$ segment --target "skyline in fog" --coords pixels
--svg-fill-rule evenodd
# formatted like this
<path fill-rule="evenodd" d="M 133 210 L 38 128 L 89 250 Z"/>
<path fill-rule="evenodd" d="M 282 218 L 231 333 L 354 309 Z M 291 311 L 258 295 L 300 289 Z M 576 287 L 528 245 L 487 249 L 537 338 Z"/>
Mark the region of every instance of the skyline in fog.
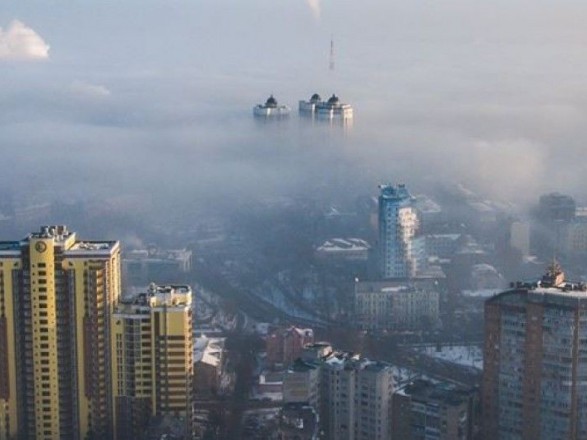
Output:
<path fill-rule="evenodd" d="M 378 182 L 404 182 L 419 193 L 437 184 L 462 182 L 489 197 L 533 204 L 541 193 L 560 190 L 586 202 L 581 178 L 587 95 L 583 71 L 587 66 L 582 48 L 587 32 L 582 25 L 587 15 L 587 6 L 575 1 L 492 2 L 491 6 L 479 1 L 361 2 L 252 0 L 248 2 L 111 2 L 2 4 L 0 8 L 0 138 L 7 167 L 0 178 L 2 188 L 25 198 L 61 191 L 73 200 L 127 193 L 165 199 L 167 203 L 202 200 L 308 194 L 318 190 L 376 194 Z M 297 102 L 316 92 L 325 98 L 334 93 L 355 107 L 354 127 L 346 134 L 319 124 L 313 126 L 297 119 Z M 251 115 L 252 106 L 265 100 L 270 93 L 294 109 L 291 119 L 274 124 L 256 124 Z M 331 35 L 335 44 L 336 71 L 328 71 L 328 59 Z"/>

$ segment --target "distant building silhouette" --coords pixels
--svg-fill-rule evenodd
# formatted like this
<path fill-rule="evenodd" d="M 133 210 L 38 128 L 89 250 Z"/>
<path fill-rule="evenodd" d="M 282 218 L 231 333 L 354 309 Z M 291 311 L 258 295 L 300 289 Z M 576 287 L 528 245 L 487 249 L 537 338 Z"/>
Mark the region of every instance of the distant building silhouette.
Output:
<path fill-rule="evenodd" d="M 258 104 L 253 108 L 253 112 L 254 116 L 259 117 L 284 117 L 289 116 L 291 110 L 288 106 L 279 104 L 273 95 L 269 95 L 271 96 L 266 100 L 265 104 Z"/>
<path fill-rule="evenodd" d="M 570 224 L 574 221 L 576 214 L 576 201 L 570 196 L 558 193 L 550 193 L 541 196 L 538 205 L 534 211 L 534 216 L 531 234 L 531 245 L 533 252 L 544 258 L 551 258 L 566 253 L 568 231 Z"/>

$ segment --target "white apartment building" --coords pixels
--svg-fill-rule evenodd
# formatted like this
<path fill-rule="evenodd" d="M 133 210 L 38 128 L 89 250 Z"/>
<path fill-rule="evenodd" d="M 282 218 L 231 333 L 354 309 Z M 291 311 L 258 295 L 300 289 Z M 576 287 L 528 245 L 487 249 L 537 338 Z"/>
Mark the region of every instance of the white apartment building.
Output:
<path fill-rule="evenodd" d="M 439 307 L 440 299 L 438 290 L 431 289 L 428 282 L 416 283 L 410 283 L 395 281 L 364 282 L 356 279 L 354 295 L 355 301 L 355 319 L 358 327 L 367 330 L 406 330 L 422 328 L 426 324 L 436 324 L 439 318 Z"/>
<path fill-rule="evenodd" d="M 336 352 L 323 361 L 321 383 L 321 407 L 320 416 L 327 439 L 336 440 L 389 440 L 391 436 L 391 412 L 393 388 L 393 379 L 391 367 L 379 362 L 373 362 L 345 352 Z"/>

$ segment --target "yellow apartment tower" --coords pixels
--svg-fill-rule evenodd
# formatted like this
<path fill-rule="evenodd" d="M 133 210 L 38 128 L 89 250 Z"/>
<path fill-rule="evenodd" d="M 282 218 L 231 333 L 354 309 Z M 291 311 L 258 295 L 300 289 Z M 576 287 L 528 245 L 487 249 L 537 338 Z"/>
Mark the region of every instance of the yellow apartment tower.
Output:
<path fill-rule="evenodd" d="M 143 439 L 144 430 L 149 420 L 168 417 L 185 421 L 185 428 L 189 439 L 192 431 L 192 386 L 193 364 L 192 331 L 192 292 L 189 286 L 182 285 L 160 286 L 152 283 L 146 292 L 123 299 L 117 307 L 111 322 L 112 328 L 111 335 L 113 383 L 113 403 L 115 418 L 115 435 L 118 440 Z"/>
<path fill-rule="evenodd" d="M 87 440 L 112 438 L 113 412 L 111 392 L 110 318 L 120 295 L 120 244 L 115 241 L 81 241 L 64 226 L 42 226 L 39 232 L 31 234 L 21 241 L 0 242 L 0 440 L 25 439 L 48 440 Z"/>

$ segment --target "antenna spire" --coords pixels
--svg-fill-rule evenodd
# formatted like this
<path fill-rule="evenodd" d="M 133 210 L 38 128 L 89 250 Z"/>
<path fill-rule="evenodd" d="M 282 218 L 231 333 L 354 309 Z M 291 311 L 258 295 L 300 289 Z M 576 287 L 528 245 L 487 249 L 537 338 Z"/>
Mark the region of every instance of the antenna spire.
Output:
<path fill-rule="evenodd" d="M 331 35 L 330 48 L 329 64 L 329 68 L 332 72 L 335 68 L 334 47 L 334 41 L 332 36 Z"/>

